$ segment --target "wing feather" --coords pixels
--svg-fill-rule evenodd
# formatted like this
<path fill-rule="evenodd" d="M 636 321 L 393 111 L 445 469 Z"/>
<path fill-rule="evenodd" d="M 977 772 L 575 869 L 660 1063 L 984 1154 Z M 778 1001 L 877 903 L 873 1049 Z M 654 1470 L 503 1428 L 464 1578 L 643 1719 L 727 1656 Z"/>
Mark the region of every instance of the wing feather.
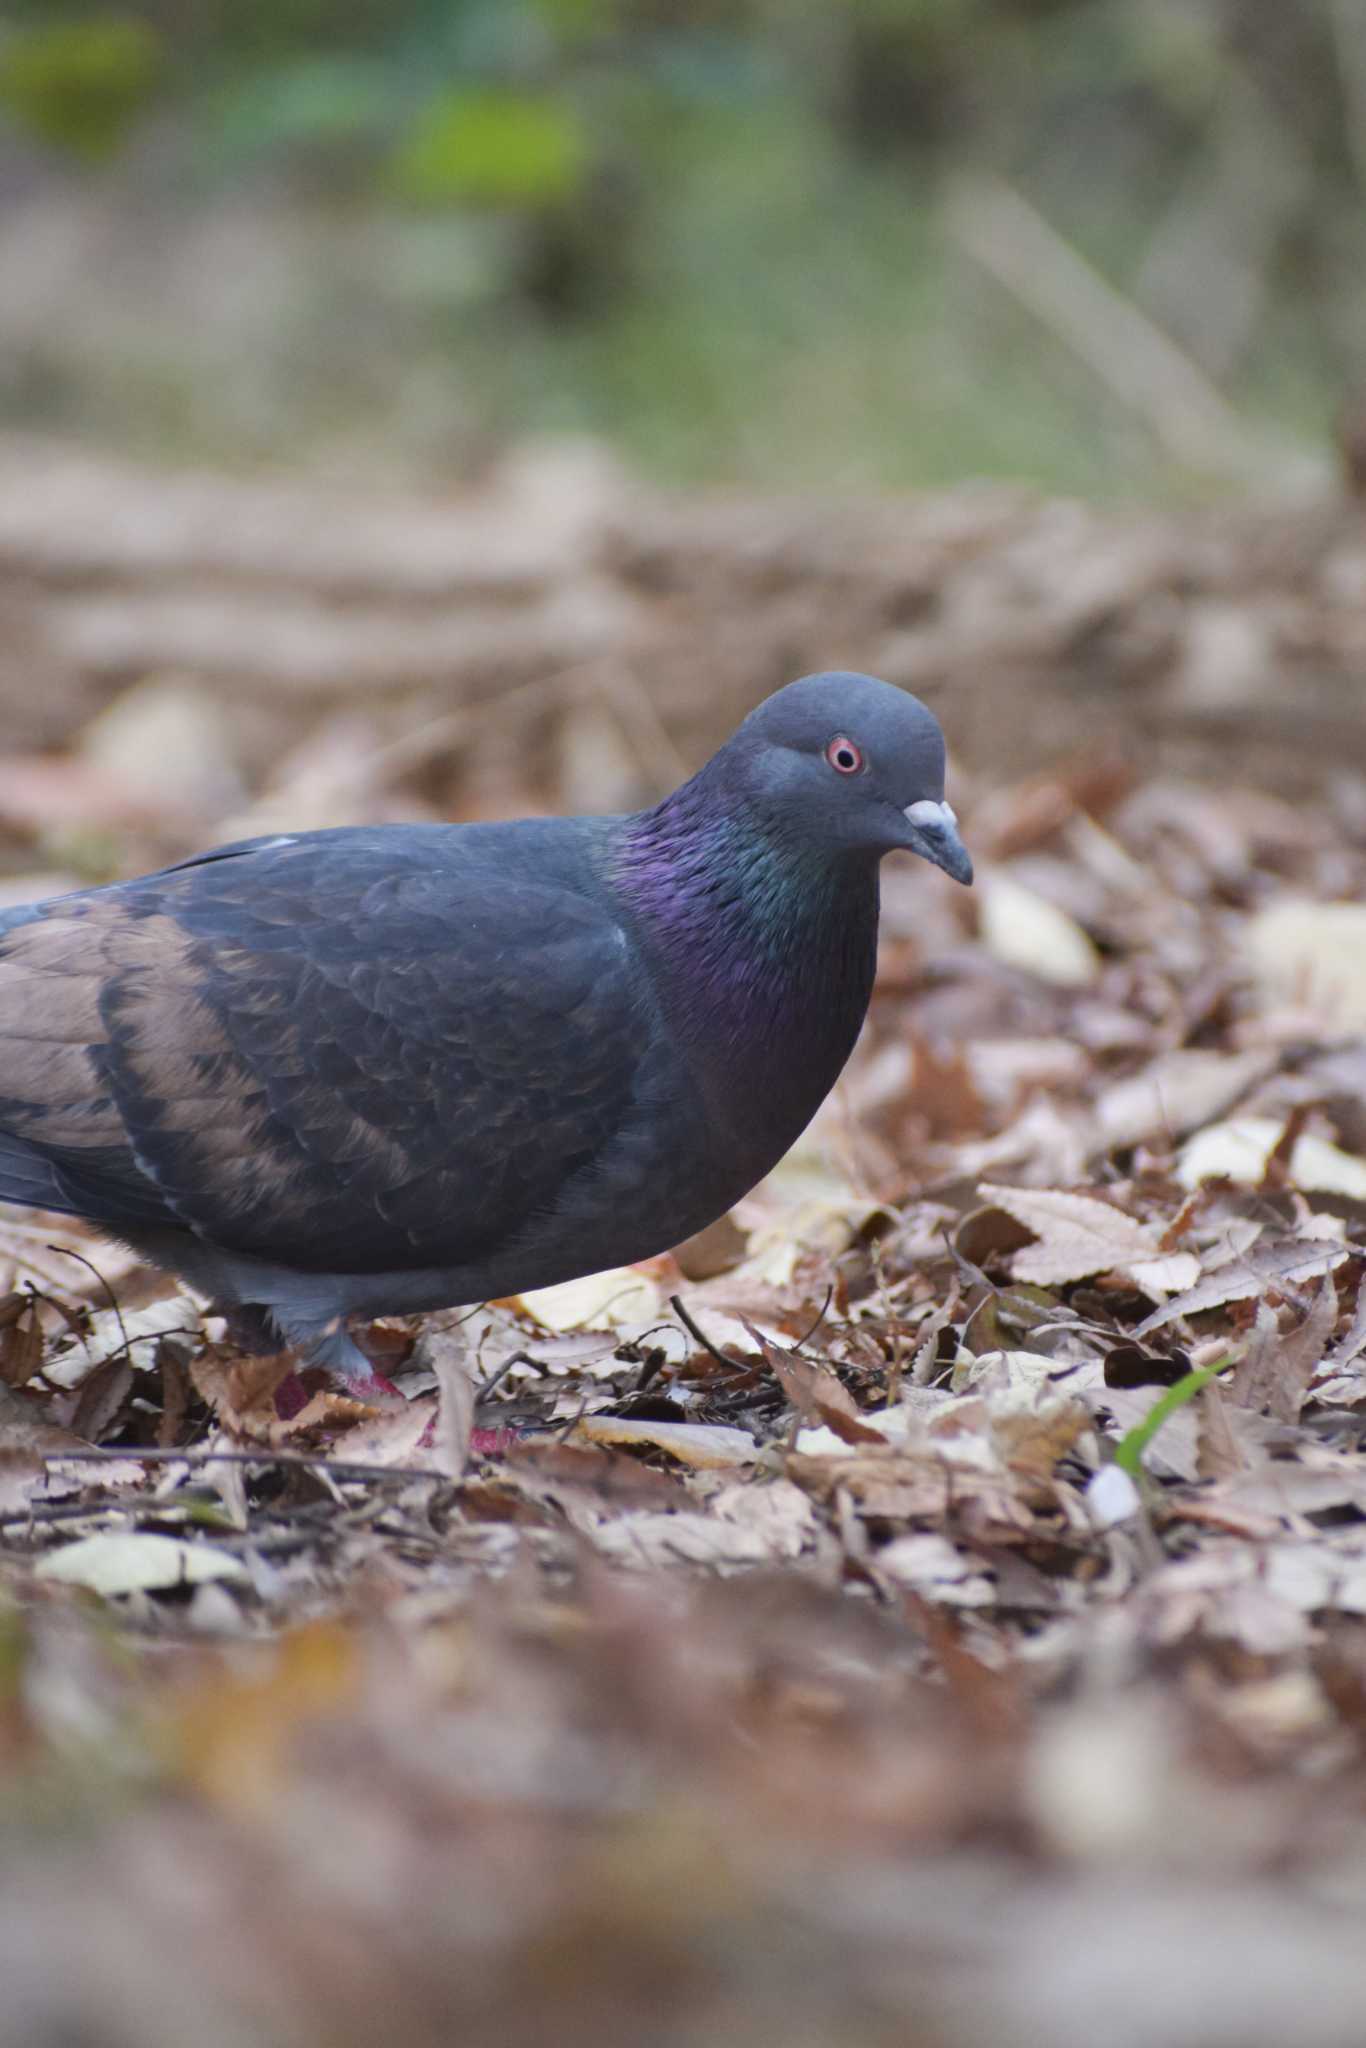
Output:
<path fill-rule="evenodd" d="M 550 820 L 539 826 L 371 830 L 259 843 L 134 882 L 54 900 L 0 931 L 0 1197 L 59 1201 L 113 1229 L 157 1222 L 239 1252 L 314 1271 L 373 1271 L 468 1263 L 489 1256 L 601 1156 L 636 1105 L 640 1021 L 625 936 L 586 856 L 581 827 Z"/>

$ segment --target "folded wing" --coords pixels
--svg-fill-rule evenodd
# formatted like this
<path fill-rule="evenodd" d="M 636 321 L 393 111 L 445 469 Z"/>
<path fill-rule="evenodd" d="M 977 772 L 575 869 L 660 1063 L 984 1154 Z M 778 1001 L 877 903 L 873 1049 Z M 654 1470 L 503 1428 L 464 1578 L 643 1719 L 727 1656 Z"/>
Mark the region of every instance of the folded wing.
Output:
<path fill-rule="evenodd" d="M 156 1229 L 187 1230 L 227 1249 L 311 1271 L 378 1271 L 480 1261 L 594 1172 L 638 1107 L 641 993 L 631 973 L 628 943 L 571 827 L 548 820 L 534 846 L 497 828 L 376 829 L 253 843 L 136 882 L 55 899 L 0 924 L 0 1198 L 72 1211 L 131 1237 Z"/>

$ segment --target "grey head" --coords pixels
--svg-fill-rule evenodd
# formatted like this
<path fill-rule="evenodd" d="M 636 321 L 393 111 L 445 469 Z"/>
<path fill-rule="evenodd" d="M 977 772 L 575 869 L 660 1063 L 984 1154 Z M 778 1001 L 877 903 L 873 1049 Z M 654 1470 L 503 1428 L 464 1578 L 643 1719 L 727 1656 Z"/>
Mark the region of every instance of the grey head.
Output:
<path fill-rule="evenodd" d="M 867 674 L 836 671 L 805 676 L 768 697 L 744 722 L 721 755 L 742 780 L 748 804 L 785 832 L 797 832 L 809 842 L 876 858 L 897 848 L 919 854 L 965 885 L 972 881 L 972 862 L 958 834 L 956 816 L 944 797 L 945 749 L 942 731 L 933 713 L 914 696 Z"/>

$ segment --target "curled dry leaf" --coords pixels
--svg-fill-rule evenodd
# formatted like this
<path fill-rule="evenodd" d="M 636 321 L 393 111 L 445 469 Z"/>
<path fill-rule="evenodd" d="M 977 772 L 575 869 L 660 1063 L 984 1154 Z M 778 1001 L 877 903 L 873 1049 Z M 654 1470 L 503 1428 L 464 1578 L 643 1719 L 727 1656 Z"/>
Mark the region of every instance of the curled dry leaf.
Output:
<path fill-rule="evenodd" d="M 1233 1372 L 1231 1386 L 1233 1398 L 1244 1406 L 1263 1409 L 1282 1422 L 1295 1423 L 1314 1375 L 1320 1365 L 1337 1320 L 1337 1292 L 1331 1275 L 1325 1275 L 1316 1285 L 1307 1310 L 1291 1328 L 1283 1329 L 1267 1303 L 1260 1305 L 1248 1350 Z"/>
<path fill-rule="evenodd" d="M 1096 1102 L 1095 1116 L 1108 1144 L 1117 1148 L 1154 1135 L 1177 1137 L 1219 1115 L 1275 1067 L 1276 1054 L 1258 1050 L 1239 1055 L 1215 1050 L 1181 1049 L 1165 1053 L 1139 1073 L 1106 1087 Z"/>
<path fill-rule="evenodd" d="M 752 1462 L 759 1453 L 755 1439 L 746 1431 L 720 1425 L 694 1424 L 596 1415 L 579 1418 L 570 1434 L 571 1441 L 661 1450 L 694 1469 L 723 1469 Z"/>
<path fill-rule="evenodd" d="M 877 1442 L 885 1440 L 881 1431 L 866 1419 L 835 1374 L 826 1367 L 801 1356 L 798 1352 L 764 1339 L 758 1331 L 752 1332 L 761 1343 L 763 1357 L 778 1379 L 788 1399 L 803 1421 L 815 1416 L 845 1442 Z"/>

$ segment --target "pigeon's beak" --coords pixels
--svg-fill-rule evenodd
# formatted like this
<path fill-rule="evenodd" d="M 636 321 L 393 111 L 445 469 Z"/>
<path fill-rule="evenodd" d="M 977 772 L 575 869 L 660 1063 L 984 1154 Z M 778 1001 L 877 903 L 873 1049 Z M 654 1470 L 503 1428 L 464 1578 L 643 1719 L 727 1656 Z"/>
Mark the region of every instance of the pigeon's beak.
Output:
<path fill-rule="evenodd" d="M 969 886 L 974 878 L 971 859 L 959 836 L 955 814 L 947 802 L 924 799 L 908 805 L 903 813 L 909 829 L 904 845 L 940 868 L 956 881 Z"/>

